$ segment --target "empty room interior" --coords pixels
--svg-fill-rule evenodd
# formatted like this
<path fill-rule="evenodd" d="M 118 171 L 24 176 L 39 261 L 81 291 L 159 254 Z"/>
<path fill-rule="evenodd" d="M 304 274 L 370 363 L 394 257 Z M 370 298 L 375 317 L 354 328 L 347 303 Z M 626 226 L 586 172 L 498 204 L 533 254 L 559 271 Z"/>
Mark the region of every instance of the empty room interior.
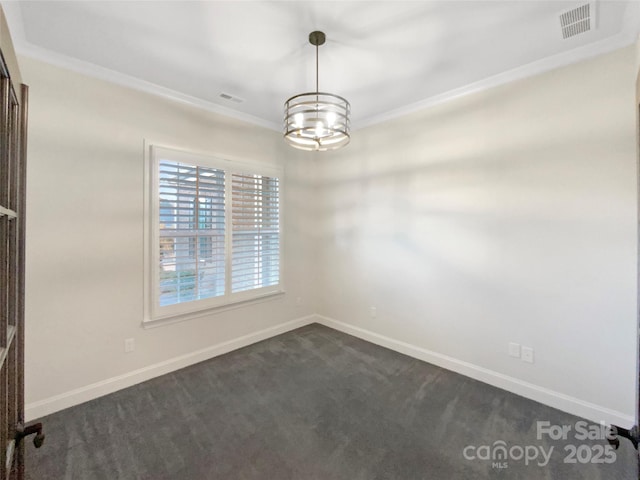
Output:
<path fill-rule="evenodd" d="M 24 171 L 1 167 L 0 236 L 3 240 L 1 346 L 0 396 L 3 400 L 0 447 L 8 461 L 0 479 L 304 479 L 638 479 L 638 124 L 640 53 L 640 1 L 363 1 L 70 1 L 2 1 L 1 46 L 2 95 L 24 118 L 1 130 L 3 160 L 14 152 Z"/>

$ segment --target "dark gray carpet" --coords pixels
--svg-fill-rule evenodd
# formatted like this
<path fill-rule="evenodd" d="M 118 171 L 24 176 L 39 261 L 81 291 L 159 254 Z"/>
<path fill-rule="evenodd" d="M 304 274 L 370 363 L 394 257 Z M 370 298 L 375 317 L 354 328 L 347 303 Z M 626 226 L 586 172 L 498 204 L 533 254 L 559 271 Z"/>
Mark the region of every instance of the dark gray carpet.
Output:
<path fill-rule="evenodd" d="M 495 478 L 528 479 L 638 479 L 635 451 L 624 439 L 614 464 L 565 463 L 567 444 L 582 445 L 582 461 L 589 460 L 607 444 L 603 441 L 577 441 L 570 435 L 567 441 L 536 440 L 536 420 L 573 426 L 579 419 L 548 407 L 330 329 L 314 324 L 43 418 L 47 438 L 44 446 L 37 451 L 29 441 L 27 451 L 28 480 L 59 479 L 147 479 L 151 480 L 258 479 L 273 480 L 472 479 Z M 554 447 L 548 466 L 540 467 L 536 460 L 525 466 L 525 459 L 508 459 L 506 468 L 493 468 L 491 460 L 466 460 L 462 453 L 466 446 L 492 445 L 501 440 L 511 447 L 545 448 Z"/>

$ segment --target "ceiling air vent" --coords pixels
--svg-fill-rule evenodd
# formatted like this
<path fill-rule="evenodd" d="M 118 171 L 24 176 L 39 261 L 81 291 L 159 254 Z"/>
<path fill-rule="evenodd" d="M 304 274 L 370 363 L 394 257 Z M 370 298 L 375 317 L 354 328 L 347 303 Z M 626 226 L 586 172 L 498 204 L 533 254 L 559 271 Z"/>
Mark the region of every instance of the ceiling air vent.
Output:
<path fill-rule="evenodd" d="M 219 97 L 225 100 L 236 103 L 242 103 L 245 101 L 244 100 L 238 97 L 225 93 L 220 93 Z"/>
<path fill-rule="evenodd" d="M 563 39 L 566 39 L 589 31 L 595 28 L 595 2 L 590 2 L 569 10 L 564 11 L 559 16 Z"/>

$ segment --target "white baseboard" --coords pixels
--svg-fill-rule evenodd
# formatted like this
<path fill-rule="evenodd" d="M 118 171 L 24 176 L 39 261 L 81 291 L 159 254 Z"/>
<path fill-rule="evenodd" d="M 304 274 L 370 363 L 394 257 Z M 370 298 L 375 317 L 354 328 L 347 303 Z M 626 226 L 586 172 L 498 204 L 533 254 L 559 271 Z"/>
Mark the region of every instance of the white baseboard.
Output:
<path fill-rule="evenodd" d="M 30 403 L 25 406 L 25 412 L 26 422 L 117 391 L 151 379 L 232 351 L 312 323 L 317 320 L 317 316 L 311 315 L 296 319 L 193 352 L 173 358 L 139 369 L 76 389 L 42 400 Z"/>
<path fill-rule="evenodd" d="M 603 422 L 628 428 L 635 424 L 634 416 L 581 400 L 577 398 L 536 385 L 463 361 L 375 333 L 325 316 L 317 315 L 315 321 L 323 325 L 412 357 L 483 382 L 563 411 L 598 423 Z"/>
<path fill-rule="evenodd" d="M 598 405 L 545 388 L 451 357 L 403 342 L 322 315 L 309 315 L 231 340 L 139 369 L 42 400 L 27 404 L 25 408 L 25 418 L 29 421 L 114 392 L 197 363 L 229 352 L 315 322 L 373 343 L 452 371 L 592 421 L 618 425 L 625 428 L 631 427 L 636 422 L 633 416 Z"/>

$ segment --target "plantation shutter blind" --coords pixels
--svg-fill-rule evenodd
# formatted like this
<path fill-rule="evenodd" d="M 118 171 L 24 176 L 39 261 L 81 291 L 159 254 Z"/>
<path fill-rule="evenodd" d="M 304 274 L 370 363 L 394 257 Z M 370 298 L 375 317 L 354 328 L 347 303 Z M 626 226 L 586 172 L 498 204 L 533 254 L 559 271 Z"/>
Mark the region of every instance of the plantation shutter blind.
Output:
<path fill-rule="evenodd" d="M 283 186 L 282 169 L 271 165 L 244 162 L 151 145 L 149 160 L 146 164 L 145 210 L 148 220 L 145 226 L 145 322 L 184 320 L 198 316 L 203 312 L 283 293 L 281 269 L 281 239 L 280 196 Z"/>
<path fill-rule="evenodd" d="M 232 232 L 231 289 L 232 293 L 277 285 L 280 281 L 280 223 L 279 200 L 279 182 L 278 178 L 252 174 L 234 174 L 232 176 Z"/>
<path fill-rule="evenodd" d="M 219 169 L 185 164 L 180 162 L 161 160 L 159 164 L 159 261 L 160 265 L 159 292 L 159 305 L 163 306 L 225 295 L 225 172 Z"/>

